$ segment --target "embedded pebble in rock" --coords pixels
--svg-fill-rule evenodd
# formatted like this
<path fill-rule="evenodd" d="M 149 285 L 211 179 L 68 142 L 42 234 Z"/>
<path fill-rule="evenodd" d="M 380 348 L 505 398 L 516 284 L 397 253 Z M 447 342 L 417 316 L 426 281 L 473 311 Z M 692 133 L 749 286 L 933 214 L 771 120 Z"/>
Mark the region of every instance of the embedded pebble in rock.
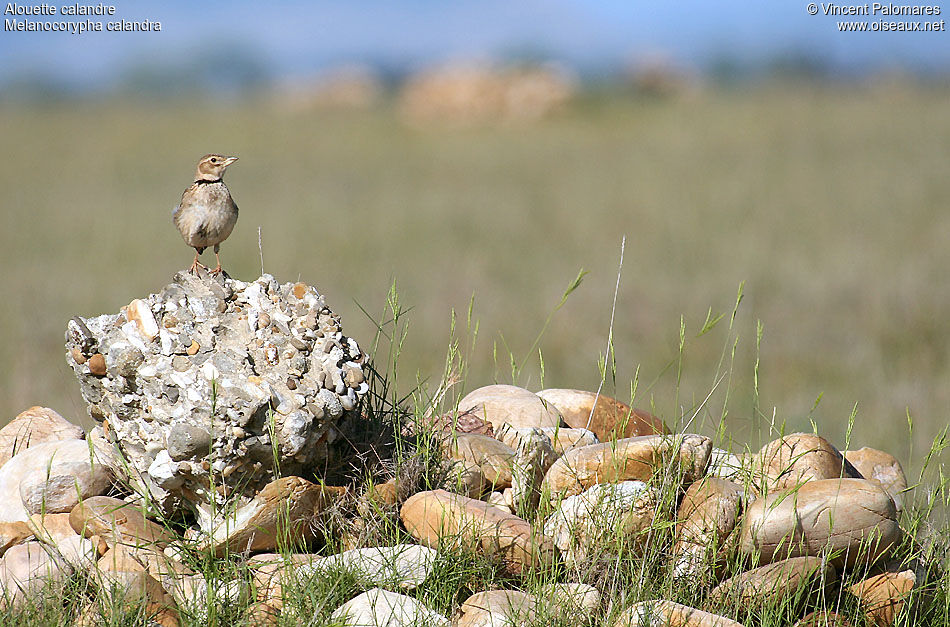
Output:
<path fill-rule="evenodd" d="M 277 466 L 285 474 L 300 474 L 326 463 L 338 434 L 337 425 L 349 411 L 358 420 L 357 405 L 368 389 L 364 371 L 365 358 L 356 342 L 343 334 L 340 321 L 316 290 L 301 283 L 280 285 L 268 274 L 252 282 L 180 273 L 158 294 L 135 300 L 120 313 L 69 320 L 66 333 L 67 361 L 76 373 L 91 416 L 109 426 L 106 431 L 128 459 L 137 491 L 147 491 L 161 510 L 167 513 L 213 501 L 221 505 L 234 493 L 248 498 L 276 477 Z"/>
<path fill-rule="evenodd" d="M 340 570 L 352 573 L 363 586 L 371 587 L 398 588 L 404 590 L 411 590 L 421 585 L 432 570 L 437 554 L 435 549 L 419 545 L 400 544 L 393 546 L 355 549 L 324 557 L 317 557 L 307 564 L 303 564 L 296 567 L 297 576 L 309 576 L 314 573 Z"/>
<path fill-rule="evenodd" d="M 503 590 L 499 589 L 479 592 L 472 595 L 460 606 L 458 619 L 454 622 L 454 627 L 516 627 L 527 624 L 537 618 L 535 610 L 539 600 L 535 595 L 515 590 Z"/>
<path fill-rule="evenodd" d="M 221 555 L 227 552 L 236 553 L 276 549 L 283 540 L 289 546 L 295 546 L 314 539 L 312 525 L 315 516 L 325 508 L 338 492 L 331 487 L 324 487 L 299 477 L 290 476 L 278 479 L 268 484 L 248 503 L 227 514 L 225 518 L 206 519 L 202 521 L 200 548 Z"/>
<path fill-rule="evenodd" d="M 843 478 L 860 478 L 860 474 L 846 461 L 841 453 L 830 442 L 819 436 L 802 433 L 795 433 L 775 440 L 765 445 L 751 461 L 752 471 L 755 475 L 754 480 L 760 492 L 771 492 L 788 488 L 813 480 Z"/>
<path fill-rule="evenodd" d="M 901 572 L 888 572 L 870 577 L 851 586 L 848 590 L 856 598 L 870 625 L 877 627 L 888 627 L 896 622 L 917 582 L 916 574 L 911 569 Z"/>
<path fill-rule="evenodd" d="M 626 481 L 615 484 L 601 484 L 593 486 L 581 494 L 564 499 L 556 510 L 545 521 L 543 527 L 544 534 L 552 540 L 569 566 L 582 564 L 598 551 L 616 549 L 629 551 L 643 546 L 660 505 L 660 496 L 657 490 L 640 481 Z"/>
<path fill-rule="evenodd" d="M 687 490 L 678 509 L 674 544 L 672 549 L 673 571 L 674 578 L 698 578 L 710 572 L 710 567 L 722 561 L 729 549 L 727 538 L 736 537 L 732 533 L 739 519 L 743 502 L 743 487 L 737 484 L 711 475 L 693 483 Z"/>
<path fill-rule="evenodd" d="M 516 452 L 497 439 L 486 435 L 460 433 L 448 434 L 442 439 L 441 446 L 444 454 L 450 458 L 466 462 L 467 466 L 476 466 L 489 484 L 499 490 L 512 485 L 512 462 Z"/>
<path fill-rule="evenodd" d="M 331 615 L 332 620 L 344 627 L 414 627 L 423 625 L 435 627 L 450 625 L 448 619 L 440 614 L 428 608 L 419 601 L 411 597 L 378 588 L 374 588 L 355 597 L 338 608 Z"/>
<path fill-rule="evenodd" d="M 703 476 L 708 465 L 712 446 L 711 440 L 704 436 L 689 434 L 634 437 L 572 449 L 556 460 L 545 476 L 542 488 L 548 490 L 554 499 L 573 496 L 596 484 L 630 480 L 649 481 L 658 472 L 671 471 L 677 478 L 681 472 L 683 481 L 688 484 Z"/>
<path fill-rule="evenodd" d="M 440 542 L 449 541 L 475 548 L 490 556 L 500 559 L 509 573 L 517 574 L 543 566 L 552 564 L 555 558 L 555 549 L 548 537 L 534 535 L 530 522 L 480 501 L 442 490 L 418 492 L 405 502 L 400 512 L 401 520 L 411 535 L 421 543 L 434 548 L 440 546 Z"/>
<path fill-rule="evenodd" d="M 0 467 L 18 452 L 32 446 L 46 442 L 70 439 L 82 439 L 85 434 L 82 428 L 69 422 L 53 409 L 38 406 L 34 406 L 22 412 L 0 429 Z"/>
<path fill-rule="evenodd" d="M 897 513 L 892 498 L 877 484 L 866 480 L 847 478 L 809 481 L 790 492 L 773 493 L 752 503 L 743 517 L 740 536 L 740 551 L 767 563 L 785 558 L 807 555 L 832 554 L 835 566 L 871 563 L 884 556 L 900 542 L 902 533 L 897 521 Z"/>
<path fill-rule="evenodd" d="M 651 600 L 636 603 L 618 617 L 611 627 L 743 627 L 742 624 L 728 618 L 667 600 Z"/>
<path fill-rule="evenodd" d="M 562 424 L 560 412 L 552 405 L 544 403 L 537 395 L 525 389 L 514 386 L 497 384 L 479 388 L 471 392 L 459 402 L 458 411 L 462 413 L 470 412 L 476 416 L 491 423 L 496 431 L 504 422 L 516 427 L 556 427 Z"/>
<path fill-rule="evenodd" d="M 70 573 L 70 567 L 50 549 L 38 542 L 32 541 L 10 547 L 0 560 L 0 610 L 20 607 L 28 601 L 34 602 L 37 595 L 49 593 L 65 582 Z"/>
<path fill-rule="evenodd" d="M 797 596 L 810 596 L 821 588 L 833 584 L 837 581 L 837 574 L 834 567 L 819 557 L 805 556 L 784 560 L 746 571 L 724 581 L 711 591 L 709 597 L 715 603 L 734 603 L 746 608 L 751 604 L 770 605 L 774 606 L 787 604 Z"/>
<path fill-rule="evenodd" d="M 140 509 L 119 499 L 105 496 L 98 496 L 83 500 L 70 512 L 69 523 L 76 532 L 88 538 L 98 535 L 110 548 L 119 543 L 140 547 L 153 547 L 160 550 L 176 539 L 175 533 L 146 518 Z"/>
<path fill-rule="evenodd" d="M 671 433 L 668 427 L 658 418 L 642 410 L 634 409 L 623 403 L 607 396 L 581 390 L 553 388 L 537 392 L 538 396 L 558 409 L 567 425 L 573 428 L 590 429 L 601 442 L 640 436 Z"/>
<path fill-rule="evenodd" d="M 28 448 L 18 453 L 5 463 L 0 471 L 0 522 L 28 521 L 30 514 L 43 510 L 51 512 L 68 512 L 82 499 L 100 495 L 109 489 L 111 481 L 107 463 L 101 461 L 109 454 L 95 448 L 86 440 L 73 439 L 45 442 Z"/>
<path fill-rule="evenodd" d="M 863 478 L 878 483 L 894 498 L 899 512 L 902 508 L 902 494 L 906 491 L 908 486 L 905 474 L 899 461 L 890 453 L 867 447 L 856 450 L 843 452 L 845 459 L 854 466 Z"/>

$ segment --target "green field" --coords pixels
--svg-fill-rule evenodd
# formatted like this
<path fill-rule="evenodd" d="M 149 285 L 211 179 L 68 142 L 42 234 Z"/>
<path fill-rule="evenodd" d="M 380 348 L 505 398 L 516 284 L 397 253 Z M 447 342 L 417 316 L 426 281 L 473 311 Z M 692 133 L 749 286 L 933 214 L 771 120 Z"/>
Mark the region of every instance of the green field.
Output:
<path fill-rule="evenodd" d="M 376 327 L 360 308 L 380 319 L 393 281 L 410 324 L 403 346 L 397 385 L 408 394 L 419 374 L 433 388 L 441 378 L 453 308 L 464 317 L 472 296 L 479 330 L 464 388 L 512 380 L 506 345 L 525 366 L 516 382 L 527 387 L 598 387 L 623 234 L 627 239 L 614 327 L 616 379 L 609 377 L 605 391 L 627 401 L 639 367 L 635 403 L 676 424 L 708 395 L 706 433 L 718 421 L 728 391 L 727 431 L 740 443 L 769 441 L 769 422 L 821 433 L 844 449 L 849 416 L 858 404 L 850 445 L 886 448 L 913 467 L 948 420 L 950 381 L 950 126 L 949 89 L 901 82 L 860 86 L 767 85 L 663 99 L 620 94 L 586 99 L 539 123 L 419 128 L 403 124 L 390 106 L 371 112 L 284 112 L 265 101 L 88 102 L 0 108 L 3 273 L 0 321 L 0 423 L 32 404 L 46 405 L 89 425 L 75 379 L 63 361 L 63 332 L 69 316 L 114 312 L 134 298 L 157 291 L 192 258 L 169 217 L 202 154 L 214 150 L 241 156 L 226 176 L 242 215 L 221 256 L 232 277 L 251 280 L 261 273 L 260 227 L 264 269 L 281 281 L 304 280 L 322 291 L 350 334 L 368 345 Z M 544 377 L 533 341 L 581 268 L 590 272 L 553 318 L 540 342 Z M 700 337 L 707 312 L 730 314 L 741 282 L 745 293 L 731 332 L 728 317 Z M 680 363 L 680 319 L 685 325 L 685 359 Z M 729 357 L 734 337 L 739 341 L 731 367 Z M 758 358 L 758 394 L 752 388 Z M 717 372 L 732 374 L 716 386 Z"/>

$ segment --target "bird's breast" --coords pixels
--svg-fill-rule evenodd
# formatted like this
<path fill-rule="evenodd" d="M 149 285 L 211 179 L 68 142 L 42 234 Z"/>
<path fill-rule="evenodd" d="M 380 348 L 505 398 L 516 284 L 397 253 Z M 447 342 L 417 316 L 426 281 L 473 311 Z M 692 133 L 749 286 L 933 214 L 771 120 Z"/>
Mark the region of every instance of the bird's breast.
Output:
<path fill-rule="evenodd" d="M 220 243 L 229 236 L 237 219 L 237 208 L 223 183 L 195 185 L 186 190 L 175 216 L 175 221 L 186 243 L 193 247 L 208 247 Z"/>

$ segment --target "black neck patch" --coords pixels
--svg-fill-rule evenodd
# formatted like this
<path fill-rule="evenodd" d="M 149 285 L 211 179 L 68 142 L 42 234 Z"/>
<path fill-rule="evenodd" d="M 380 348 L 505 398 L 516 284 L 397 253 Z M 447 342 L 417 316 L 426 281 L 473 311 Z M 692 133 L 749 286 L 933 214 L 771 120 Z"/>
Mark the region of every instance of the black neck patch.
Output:
<path fill-rule="evenodd" d="M 220 178 L 213 180 L 205 180 L 203 179 L 195 180 L 194 183 L 199 185 L 204 184 L 220 183 L 223 180 Z"/>

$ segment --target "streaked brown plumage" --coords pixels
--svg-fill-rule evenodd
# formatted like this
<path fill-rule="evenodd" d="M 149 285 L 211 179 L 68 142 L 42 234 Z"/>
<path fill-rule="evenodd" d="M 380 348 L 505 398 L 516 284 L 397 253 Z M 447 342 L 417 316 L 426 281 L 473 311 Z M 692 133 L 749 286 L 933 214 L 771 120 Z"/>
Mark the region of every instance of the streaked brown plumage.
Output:
<path fill-rule="evenodd" d="M 238 209 L 222 179 L 225 169 L 238 158 L 233 156 L 227 157 L 217 154 L 208 154 L 201 158 L 197 165 L 194 183 L 184 191 L 180 204 L 173 212 L 173 221 L 187 244 L 197 250 L 190 271 L 197 274 L 199 268 L 208 268 L 198 261 L 199 255 L 207 248 L 213 246 L 218 266 L 211 272 L 216 274 L 222 270 L 219 256 L 220 244 L 230 235 L 238 217 Z"/>

